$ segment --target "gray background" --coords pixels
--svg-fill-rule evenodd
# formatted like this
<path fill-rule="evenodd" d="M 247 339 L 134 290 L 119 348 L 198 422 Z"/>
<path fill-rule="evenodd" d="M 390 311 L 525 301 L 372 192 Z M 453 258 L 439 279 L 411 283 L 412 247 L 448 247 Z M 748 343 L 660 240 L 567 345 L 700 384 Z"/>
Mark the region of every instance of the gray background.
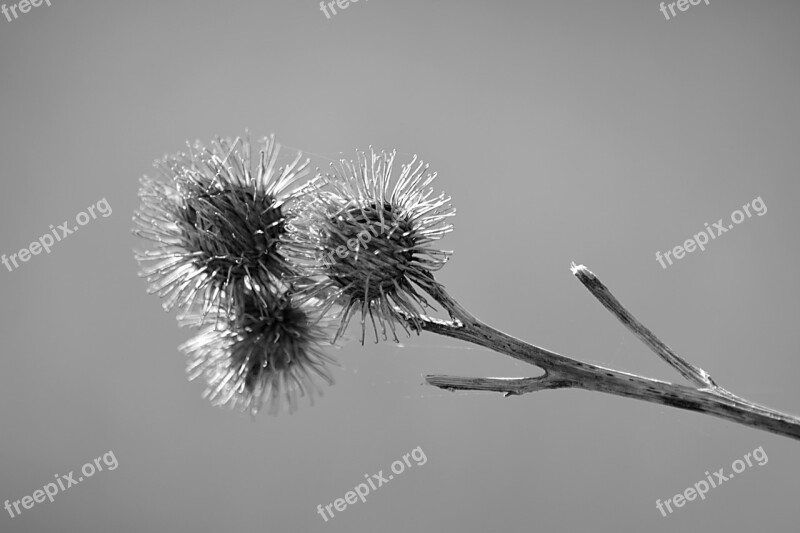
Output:
<path fill-rule="evenodd" d="M 105 196 L 114 212 L 99 219 L 11 273 L 0 268 L 2 355 L 0 359 L 0 503 L 30 494 L 51 480 L 112 449 L 120 464 L 13 518 L 0 509 L 0 532 L 278 531 L 788 531 L 796 528 L 800 442 L 684 411 L 586 392 L 553 391 L 507 399 L 484 393 L 449 394 L 420 384 L 427 372 L 474 376 L 533 375 L 535 370 L 502 356 L 426 335 L 403 340 L 404 346 L 347 344 L 335 354 L 342 364 L 323 400 L 290 416 L 251 418 L 211 406 L 200 397 L 203 383 L 187 383 L 177 345 L 189 336 L 146 290 L 130 250 L 143 244 L 129 234 L 139 179 L 159 156 L 183 149 L 185 140 L 275 132 L 284 144 L 311 151 L 316 163 L 371 145 L 419 155 L 441 173 L 437 186 L 454 197 L 456 230 L 441 245 L 457 253 L 438 277 L 471 312 L 514 335 L 584 360 L 671 381 L 681 379 L 631 336 L 569 275 L 570 260 L 587 264 L 634 313 L 680 353 L 707 370 L 724 386 L 748 399 L 800 413 L 798 241 L 799 2 L 710 1 L 666 21 L 654 1 L 511 2 L 362 0 L 327 20 L 316 1 L 52 1 L 10 22 L 0 18 L 0 253 L 13 253 Z M 769 209 L 663 271 L 654 258 L 760 195 Z M 770 458 L 664 519 L 654 501 L 668 498 L 760 446 Z M 315 512 L 419 445 L 428 464 L 415 466 L 327 523 Z"/>

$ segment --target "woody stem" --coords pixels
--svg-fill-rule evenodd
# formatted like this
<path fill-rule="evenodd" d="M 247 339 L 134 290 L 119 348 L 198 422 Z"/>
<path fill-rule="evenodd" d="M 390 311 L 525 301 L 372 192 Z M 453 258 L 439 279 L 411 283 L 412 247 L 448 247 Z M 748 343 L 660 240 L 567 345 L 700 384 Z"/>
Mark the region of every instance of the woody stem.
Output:
<path fill-rule="evenodd" d="M 426 380 L 429 384 L 450 390 L 485 390 L 513 394 L 521 394 L 545 389 L 572 388 L 595 391 L 703 413 L 755 428 L 800 440 L 800 418 L 765 407 L 736 396 L 710 382 L 707 386 L 695 387 L 673 384 L 582 362 L 522 341 L 491 327 L 473 316 L 448 294 L 440 285 L 430 293 L 451 315 L 452 320 L 442 320 L 430 317 L 413 320 L 407 316 L 409 326 L 479 345 L 539 367 L 545 371 L 545 375 L 535 378 L 512 379 L 464 378 L 448 376 L 427 376 Z"/>

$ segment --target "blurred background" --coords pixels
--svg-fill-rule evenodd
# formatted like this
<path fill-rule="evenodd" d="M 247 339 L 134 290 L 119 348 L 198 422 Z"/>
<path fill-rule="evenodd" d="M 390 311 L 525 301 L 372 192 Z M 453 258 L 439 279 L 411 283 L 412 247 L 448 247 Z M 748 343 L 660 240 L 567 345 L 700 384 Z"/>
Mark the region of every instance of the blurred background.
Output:
<path fill-rule="evenodd" d="M 141 2 L 53 0 L 0 25 L 0 252 L 10 255 L 105 197 L 113 210 L 11 272 L 0 266 L 0 502 L 19 499 L 111 450 L 120 463 L 12 518 L 0 508 L 0 532 L 191 531 L 293 532 L 608 531 L 791 531 L 796 525 L 800 442 L 689 412 L 584 391 L 547 391 L 509 399 L 490 393 L 449 393 L 423 385 L 423 375 L 531 376 L 538 370 L 497 354 L 428 335 L 403 339 L 403 345 L 349 343 L 333 353 L 342 365 L 322 400 L 289 415 L 250 417 L 214 407 L 201 398 L 203 382 L 188 383 L 178 345 L 189 337 L 147 292 L 131 250 L 148 246 L 129 234 L 141 175 L 153 175 L 152 160 L 183 149 L 187 140 L 274 132 L 284 145 L 309 151 L 315 166 L 370 146 L 398 150 L 400 162 L 416 153 L 440 173 L 436 185 L 454 198 L 456 230 L 441 243 L 456 254 L 437 278 L 473 313 L 508 333 L 578 359 L 670 381 L 682 379 L 628 333 L 569 273 L 570 261 L 586 264 L 632 312 L 673 348 L 741 397 L 799 414 L 800 284 L 797 280 L 800 135 L 799 2 L 725 0 L 694 6 L 667 21 L 655 1 L 499 2 L 362 0 L 327 18 L 315 0 Z M 669 250 L 760 195 L 767 209 L 664 270 L 654 252 Z M 770 458 L 664 518 L 655 506 L 760 446 Z M 428 458 L 325 523 L 316 512 L 419 445 Z"/>

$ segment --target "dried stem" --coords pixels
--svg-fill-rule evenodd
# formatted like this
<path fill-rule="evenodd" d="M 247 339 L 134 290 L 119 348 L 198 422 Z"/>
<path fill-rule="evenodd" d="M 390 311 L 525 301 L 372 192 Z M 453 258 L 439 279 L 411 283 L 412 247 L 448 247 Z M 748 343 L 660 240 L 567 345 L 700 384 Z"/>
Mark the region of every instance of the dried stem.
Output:
<path fill-rule="evenodd" d="M 623 305 L 613 296 L 608 288 L 590 271 L 583 265 L 576 266 L 573 262 L 571 271 L 590 292 L 638 338 L 659 356 L 689 381 L 701 388 L 717 388 L 716 384 L 707 372 L 702 369 L 691 364 L 679 356 L 627 311 Z"/>
<path fill-rule="evenodd" d="M 673 384 L 582 362 L 522 341 L 493 328 L 474 317 L 438 285 L 431 294 L 450 314 L 452 320 L 442 320 L 426 316 L 416 321 L 407 316 L 408 326 L 479 345 L 539 367 L 546 372 L 543 376 L 532 378 L 505 379 L 499 378 L 469 378 L 449 376 L 427 376 L 426 381 L 430 384 L 448 390 L 477 390 L 501 392 L 508 396 L 549 389 L 574 388 L 606 393 L 708 414 L 734 422 L 800 440 L 800 418 L 765 407 L 736 396 L 716 385 L 706 372 L 690 364 L 678 356 L 630 314 L 600 281 L 584 267 L 575 267 L 579 278 L 599 299 L 610 310 L 656 353 L 698 387 Z"/>
<path fill-rule="evenodd" d="M 531 378 L 470 378 L 442 375 L 432 375 L 426 376 L 426 383 L 447 390 L 477 390 L 497 392 L 504 392 L 506 396 L 519 395 L 540 390 L 561 388 L 573 386 L 570 382 L 566 380 L 555 378 L 553 374 L 546 373 L 542 376 Z"/>

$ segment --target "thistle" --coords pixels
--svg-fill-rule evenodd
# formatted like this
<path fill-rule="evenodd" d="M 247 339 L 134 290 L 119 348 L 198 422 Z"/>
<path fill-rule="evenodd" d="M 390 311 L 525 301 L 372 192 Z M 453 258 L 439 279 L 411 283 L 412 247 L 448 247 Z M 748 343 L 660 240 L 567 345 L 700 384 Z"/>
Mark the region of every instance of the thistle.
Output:
<path fill-rule="evenodd" d="M 142 178 L 140 191 L 141 207 L 134 215 L 135 234 L 156 243 L 154 249 L 135 253 L 142 267 L 141 275 L 147 278 L 150 292 L 164 298 L 163 306 L 167 311 L 175 307 L 186 311 L 199 301 L 206 315 L 216 307 L 224 305 L 228 316 L 241 315 L 246 291 L 255 290 L 268 299 L 282 290 L 281 279 L 295 272 L 277 250 L 289 214 L 285 204 L 296 192 L 287 190 L 290 185 L 307 174 L 307 160 L 303 162 L 301 152 L 287 167 L 275 168 L 280 149 L 273 136 L 264 140 L 257 168 L 252 169 L 250 139 L 219 139 L 207 148 L 198 142 L 185 153 L 168 156 L 154 164 L 160 173 L 156 178 Z"/>
<path fill-rule="evenodd" d="M 408 321 L 414 329 L 419 329 L 418 319 L 430 305 L 424 295 L 437 292 L 441 289 L 432 274 L 446 263 L 451 252 L 431 248 L 431 244 L 453 228 L 445 221 L 456 213 L 443 193 L 435 196 L 431 184 L 436 177 L 423 162 L 415 157 L 403 167 L 392 187 L 395 152 L 374 152 L 371 148 L 369 154 L 357 152 L 357 162 L 341 160 L 338 168 L 332 165 L 332 172 L 320 175 L 304 190 L 305 196 L 298 210 L 301 215 L 289 227 L 287 252 L 315 283 L 309 287 L 311 295 L 324 297 L 328 307 L 335 305 L 344 309 L 336 338 L 342 335 L 353 315 L 361 313 L 361 341 L 363 345 L 368 315 L 378 343 L 379 335 L 387 339 L 387 324 L 394 340 L 398 341 L 396 324 L 409 333 Z"/>
<path fill-rule="evenodd" d="M 427 383 L 449 390 L 483 390 L 515 395 L 550 389 L 579 388 L 700 412 L 800 440 L 800 418 L 749 402 L 719 386 L 706 371 L 684 360 L 637 320 L 596 276 L 583 266 L 572 265 L 573 273 L 595 297 L 660 358 L 680 373 L 690 386 L 668 383 L 583 362 L 514 338 L 482 322 L 452 298 L 434 276 L 451 254 L 432 245 L 453 227 L 446 221 L 456 213 L 443 193 L 436 195 L 430 185 L 437 175 L 415 157 L 393 178 L 394 153 L 357 153 L 356 162 L 341 160 L 339 166 L 286 195 L 283 190 L 307 172 L 299 154 L 292 164 L 274 173 L 277 148 L 270 138 L 262 154 L 257 179 L 249 171 L 249 143 L 219 141 L 208 151 L 166 158 L 160 167 L 167 181 L 144 179 L 141 193 L 143 208 L 136 216 L 137 234 L 157 243 L 156 251 L 138 254 L 140 261 L 156 263 L 144 269 L 153 290 L 166 298 L 165 308 L 176 304 L 190 310 L 183 323 L 203 330 L 180 348 L 190 357 L 190 378 L 205 376 L 209 386 L 205 394 L 216 404 L 237 406 L 254 414 L 267 402 L 275 411 L 284 396 L 292 409 L 298 396 L 320 392 L 313 377 L 331 383 L 326 365 L 334 362 L 322 352 L 330 323 L 338 323 L 333 339 L 341 338 L 353 315 L 360 313 L 362 345 L 368 316 L 377 341 L 391 333 L 396 342 L 398 325 L 408 333 L 427 331 L 479 345 L 541 368 L 544 374 L 534 378 L 470 378 L 450 376 L 426 376 Z M 427 315 L 429 297 L 450 315 L 448 321 Z M 213 311 L 215 326 L 206 325 L 206 316 Z M 284 208 L 285 201 L 291 197 L 293 206 Z"/>
<path fill-rule="evenodd" d="M 187 371 L 190 381 L 203 376 L 208 386 L 203 395 L 216 405 L 224 405 L 256 415 L 263 406 L 268 404 L 271 413 L 277 413 L 283 400 L 291 413 L 297 408 L 298 398 L 305 396 L 313 403 L 314 396 L 323 394 L 317 381 L 334 384 L 327 367 L 337 363 L 322 351 L 330 335 L 326 328 L 330 321 L 319 315 L 319 306 L 309 299 L 300 301 L 288 291 L 264 303 L 252 294 L 246 295 L 240 316 L 223 316 L 213 325 L 207 325 L 194 337 L 179 347 L 188 358 Z M 182 325 L 194 327 L 202 326 L 204 319 L 202 314 L 188 314 L 182 321 Z"/>

